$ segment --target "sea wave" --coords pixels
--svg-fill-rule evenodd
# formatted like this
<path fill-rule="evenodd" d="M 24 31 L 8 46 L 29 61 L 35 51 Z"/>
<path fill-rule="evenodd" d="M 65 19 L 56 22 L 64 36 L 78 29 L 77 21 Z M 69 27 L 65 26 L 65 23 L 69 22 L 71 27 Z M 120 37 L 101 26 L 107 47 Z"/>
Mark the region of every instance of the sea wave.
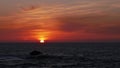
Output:
<path fill-rule="evenodd" d="M 119 68 L 120 66 L 120 60 L 108 59 L 95 59 L 87 57 L 82 56 L 62 55 L 64 54 L 60 55 L 62 54 L 55 55 L 51 55 L 45 54 L 47 55 L 42 55 L 35 57 L 31 57 L 31 58 L 26 55 L 26 58 L 24 58 L 13 56 L 4 56 L 0 57 L 0 68 L 70 68 L 68 67 L 73 68 L 107 68 L 105 67 L 112 68 Z"/>

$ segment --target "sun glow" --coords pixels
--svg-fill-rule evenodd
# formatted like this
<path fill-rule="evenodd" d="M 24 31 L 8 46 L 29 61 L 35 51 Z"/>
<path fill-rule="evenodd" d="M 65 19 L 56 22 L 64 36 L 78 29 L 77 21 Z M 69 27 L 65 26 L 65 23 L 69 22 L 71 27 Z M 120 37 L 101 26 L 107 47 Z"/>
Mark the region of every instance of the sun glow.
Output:
<path fill-rule="evenodd" d="M 47 39 L 48 41 L 49 38 L 51 33 L 48 31 L 36 31 L 36 36 L 35 36 L 39 41 L 41 43 L 45 43 Z"/>
<path fill-rule="evenodd" d="M 41 38 L 40 39 L 40 43 L 45 43 L 45 38 L 43 37 Z"/>
<path fill-rule="evenodd" d="M 40 40 L 40 43 L 44 43 L 46 41 L 44 40 Z"/>

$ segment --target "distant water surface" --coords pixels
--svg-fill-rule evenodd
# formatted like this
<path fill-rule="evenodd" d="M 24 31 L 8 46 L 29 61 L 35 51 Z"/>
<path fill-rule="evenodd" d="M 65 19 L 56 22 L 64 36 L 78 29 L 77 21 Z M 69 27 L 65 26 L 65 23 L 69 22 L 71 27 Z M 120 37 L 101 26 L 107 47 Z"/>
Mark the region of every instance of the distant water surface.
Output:
<path fill-rule="evenodd" d="M 0 53 L 1 57 L 3 55 L 26 55 L 33 50 L 37 50 L 43 52 L 43 53 L 52 54 L 59 54 L 74 55 L 83 55 L 89 57 L 108 57 L 106 58 L 110 57 L 109 58 L 113 57 L 111 58 L 116 58 L 120 57 L 120 43 L 47 43 L 43 44 L 37 43 L 0 43 Z"/>
<path fill-rule="evenodd" d="M 43 44 L 37 43 L 0 43 L 0 68 L 120 68 L 120 43 L 47 43 Z M 47 57 L 41 57 L 42 55 L 30 59 L 29 57 L 30 57 L 29 53 L 34 50 L 40 51 L 44 53 L 44 55 L 49 56 Z"/>

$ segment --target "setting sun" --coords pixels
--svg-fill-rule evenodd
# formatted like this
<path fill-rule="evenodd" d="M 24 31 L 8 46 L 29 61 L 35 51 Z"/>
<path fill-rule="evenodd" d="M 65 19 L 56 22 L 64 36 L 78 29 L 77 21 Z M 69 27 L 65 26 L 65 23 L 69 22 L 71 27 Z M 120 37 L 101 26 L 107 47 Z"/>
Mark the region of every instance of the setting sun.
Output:
<path fill-rule="evenodd" d="M 40 40 L 40 43 L 44 43 L 46 41 L 44 40 Z"/>
<path fill-rule="evenodd" d="M 36 34 L 35 38 L 41 43 L 45 43 L 46 41 L 47 40 L 48 40 L 50 36 L 50 32 L 46 31 L 41 31 L 43 30 L 36 32 Z"/>
<path fill-rule="evenodd" d="M 46 38 L 42 37 L 38 40 L 40 40 L 40 43 L 45 43 L 45 39 Z"/>

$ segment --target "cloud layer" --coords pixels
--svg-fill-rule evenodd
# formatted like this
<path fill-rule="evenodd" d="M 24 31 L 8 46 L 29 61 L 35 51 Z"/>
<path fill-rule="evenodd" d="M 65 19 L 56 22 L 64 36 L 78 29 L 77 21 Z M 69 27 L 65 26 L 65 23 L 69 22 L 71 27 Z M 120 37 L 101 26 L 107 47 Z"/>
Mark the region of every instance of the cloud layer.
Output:
<path fill-rule="evenodd" d="M 60 41 L 61 40 L 73 40 L 77 41 L 82 40 L 120 40 L 120 30 L 119 32 L 120 26 L 120 13 L 119 15 L 120 9 L 120 1 L 118 0 L 76 0 L 70 0 L 72 1 L 66 0 L 60 1 L 56 0 L 52 0 L 49 4 L 49 1 L 47 0 L 42 1 L 36 5 L 32 5 L 28 6 L 31 2 L 30 1 L 34 2 L 34 1 L 30 0 L 29 3 L 28 4 L 26 0 L 25 3 L 26 3 L 25 6 L 13 8 L 12 6 L 11 8 L 15 10 L 16 9 L 20 9 L 15 11 L 11 11 L 5 12 L 3 15 L 0 11 L 0 37 L 5 39 L 0 39 L 1 41 L 6 40 L 8 41 L 13 40 L 13 41 L 18 40 L 32 40 L 32 41 L 39 37 L 44 35 L 45 36 L 49 37 L 51 40 L 55 40 L 55 39 Z M 11 13 L 9 12 L 13 13 L 10 15 L 6 15 L 7 13 Z M 41 2 L 44 3 L 46 4 L 41 4 Z M 10 8 L 11 7 L 6 7 L 6 8 Z M 36 2 L 40 2 L 38 1 L 36 0 Z M 18 3 L 17 0 L 16 3 Z M 24 4 L 20 4 L 23 5 L 24 5 Z"/>

